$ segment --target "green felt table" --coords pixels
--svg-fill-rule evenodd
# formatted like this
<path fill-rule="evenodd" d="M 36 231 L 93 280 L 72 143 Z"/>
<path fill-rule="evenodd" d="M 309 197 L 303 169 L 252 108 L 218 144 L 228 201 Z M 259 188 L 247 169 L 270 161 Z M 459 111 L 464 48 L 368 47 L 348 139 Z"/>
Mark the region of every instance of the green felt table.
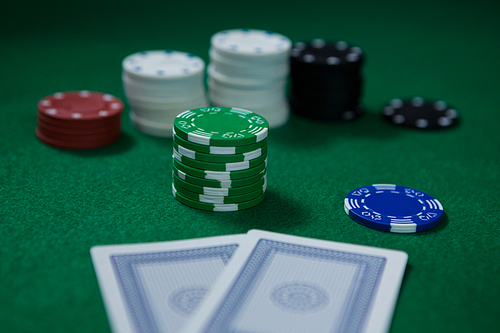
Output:
<path fill-rule="evenodd" d="M 248 1 L 242 2 L 208 1 L 96 1 L 74 2 L 56 1 L 23 1 L 2 3 L 0 22 L 0 332 L 110 332 L 89 252 L 94 245 L 163 241 L 242 233 L 254 228 L 321 239 L 402 250 L 410 255 L 390 332 L 488 332 L 498 328 L 500 309 L 500 252 L 498 195 L 500 188 L 500 96 L 499 91 L 500 17 L 499 1 L 306 1 Z M 172 140 L 147 136 L 134 129 L 128 119 L 128 106 L 123 114 L 122 139 L 108 147 L 87 151 L 60 150 L 43 144 L 35 136 L 37 101 L 53 92 L 84 89 L 106 92 L 126 100 L 121 86 L 121 61 L 125 56 L 141 50 L 172 49 L 195 53 L 207 61 L 210 35 L 224 29 L 244 27 L 277 31 L 296 41 L 313 38 L 342 39 L 362 46 L 367 56 L 363 102 L 367 109 L 366 116 L 352 123 L 324 123 L 292 116 L 287 125 L 270 131 L 268 147 L 268 190 L 266 200 L 252 209 L 231 213 L 215 213 L 193 209 L 176 201 L 171 194 Z M 432 230 L 416 234 L 395 234 L 369 229 L 351 220 L 343 211 L 343 199 L 353 188 L 376 183 L 392 183 L 419 189 L 441 200 L 445 213 L 442 223 Z M 458 127 L 440 131 L 426 132 L 392 126 L 379 117 L 380 108 L 391 98 L 417 95 L 446 100 L 460 111 L 463 120 Z"/>

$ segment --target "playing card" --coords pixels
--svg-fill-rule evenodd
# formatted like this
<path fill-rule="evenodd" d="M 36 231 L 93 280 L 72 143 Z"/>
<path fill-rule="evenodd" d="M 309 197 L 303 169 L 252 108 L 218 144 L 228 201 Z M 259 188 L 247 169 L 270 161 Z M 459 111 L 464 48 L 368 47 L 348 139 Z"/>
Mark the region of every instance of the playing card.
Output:
<path fill-rule="evenodd" d="M 223 333 L 228 332 L 236 333 L 265 332 L 282 333 L 307 332 L 321 333 L 342 332 L 388 332 L 408 256 L 405 252 L 357 245 L 311 239 L 255 230 L 250 230 L 247 238 L 226 268 L 210 293 L 200 306 L 196 314 L 184 328 L 184 333 L 211 332 Z"/>
<path fill-rule="evenodd" d="M 90 250 L 99 285 L 112 330 L 116 333 L 133 332 L 178 332 L 200 301 L 211 287 L 241 243 L 245 235 L 234 235 L 178 241 L 127 245 L 95 246 Z"/>

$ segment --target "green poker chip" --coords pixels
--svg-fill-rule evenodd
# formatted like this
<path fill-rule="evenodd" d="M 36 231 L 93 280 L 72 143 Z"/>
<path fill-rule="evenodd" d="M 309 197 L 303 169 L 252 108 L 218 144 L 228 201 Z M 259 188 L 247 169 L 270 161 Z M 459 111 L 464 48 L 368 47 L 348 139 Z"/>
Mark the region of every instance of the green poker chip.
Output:
<path fill-rule="evenodd" d="M 198 152 L 189 149 L 180 145 L 174 140 L 173 143 L 174 150 L 184 157 L 199 161 L 205 162 L 218 163 L 231 163 L 249 161 L 257 158 L 263 155 L 267 155 L 267 145 L 264 146 L 253 151 L 241 154 L 227 155 L 215 155 Z"/>
<path fill-rule="evenodd" d="M 229 180 L 245 178 L 253 176 L 258 174 L 262 171 L 266 169 L 267 159 L 262 163 L 256 166 L 249 169 L 237 171 L 217 171 L 205 170 L 192 167 L 185 164 L 177 160 L 177 158 L 173 157 L 173 164 L 177 169 L 186 173 L 192 176 L 200 178 L 218 180 Z"/>
<path fill-rule="evenodd" d="M 188 166 L 199 169 L 215 171 L 235 171 L 246 170 L 254 167 L 264 162 L 267 157 L 267 153 L 256 158 L 248 161 L 227 163 L 221 163 L 207 162 L 195 160 L 182 155 L 174 149 L 173 152 L 174 158 L 178 160 L 184 164 Z"/>
<path fill-rule="evenodd" d="M 193 176 L 182 171 L 177 168 L 174 162 L 173 171 L 174 175 L 180 179 L 188 183 L 199 186 L 203 187 L 218 188 L 235 188 L 247 186 L 255 183 L 261 180 L 266 176 L 265 169 L 261 171 L 250 177 L 230 180 L 217 180 L 201 178 Z"/>
<path fill-rule="evenodd" d="M 239 203 L 248 201 L 254 199 L 259 196 L 266 191 L 266 184 L 258 190 L 254 191 L 244 194 L 232 196 L 220 196 L 206 195 L 192 192 L 174 184 L 176 191 L 189 199 L 205 203 L 218 204 L 224 204 Z"/>
<path fill-rule="evenodd" d="M 174 125 L 175 133 L 180 137 L 190 142 L 208 146 L 213 146 L 234 147 L 253 144 L 261 141 L 267 139 L 269 124 L 265 118 L 253 112 L 244 109 L 225 107 L 207 107 L 188 110 L 177 115 L 174 120 Z"/>
<path fill-rule="evenodd" d="M 172 183 L 172 192 L 174 197 L 180 202 L 190 207 L 202 210 L 211 211 L 221 212 L 225 212 L 238 211 L 250 208 L 255 206 L 265 199 L 265 192 L 256 198 L 245 202 L 229 204 L 214 204 L 199 202 L 188 198 L 183 195 L 176 190 L 174 185 Z"/>
<path fill-rule="evenodd" d="M 205 187 L 192 184 L 180 178 L 174 174 L 173 177 L 173 181 L 177 189 L 178 188 L 182 188 L 191 192 L 205 195 L 216 196 L 233 196 L 245 194 L 262 189 L 266 182 L 266 176 L 263 177 L 258 181 L 252 184 L 245 186 L 233 188 L 223 188 Z"/>
<path fill-rule="evenodd" d="M 230 147 L 212 146 L 203 145 L 190 142 L 176 135 L 174 129 L 173 141 L 177 143 L 177 144 L 193 151 L 203 153 L 215 155 L 227 155 L 242 154 L 253 151 L 257 149 L 261 148 L 267 145 L 267 139 L 265 139 L 255 143 L 247 145 Z"/>

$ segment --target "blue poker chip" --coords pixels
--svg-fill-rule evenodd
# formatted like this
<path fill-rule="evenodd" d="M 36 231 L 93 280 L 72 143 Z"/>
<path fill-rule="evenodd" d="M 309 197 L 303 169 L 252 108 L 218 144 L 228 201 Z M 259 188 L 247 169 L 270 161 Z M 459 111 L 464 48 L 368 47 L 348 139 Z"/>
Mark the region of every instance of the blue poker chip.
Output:
<path fill-rule="evenodd" d="M 347 215 L 357 222 L 368 227 L 384 231 L 398 233 L 413 233 L 427 230 L 432 228 L 439 224 L 441 220 L 443 212 L 443 207 L 439 201 L 426 193 L 411 188 L 390 184 L 375 184 L 355 189 L 348 194 L 344 201 L 344 208 Z"/>

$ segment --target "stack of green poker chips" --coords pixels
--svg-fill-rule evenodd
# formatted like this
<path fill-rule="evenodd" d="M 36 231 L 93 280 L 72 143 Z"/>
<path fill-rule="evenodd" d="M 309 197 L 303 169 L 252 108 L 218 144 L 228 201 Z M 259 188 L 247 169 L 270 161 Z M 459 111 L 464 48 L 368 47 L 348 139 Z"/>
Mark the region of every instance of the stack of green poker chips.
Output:
<path fill-rule="evenodd" d="M 253 207 L 264 199 L 267 186 L 267 139 L 269 124 L 265 118 L 253 112 L 237 108 L 223 107 L 207 107 L 188 110 L 180 114 L 174 119 L 173 140 L 173 165 L 172 188 L 173 194 L 176 199 L 187 206 L 203 210 L 224 212 L 241 210 Z"/>

